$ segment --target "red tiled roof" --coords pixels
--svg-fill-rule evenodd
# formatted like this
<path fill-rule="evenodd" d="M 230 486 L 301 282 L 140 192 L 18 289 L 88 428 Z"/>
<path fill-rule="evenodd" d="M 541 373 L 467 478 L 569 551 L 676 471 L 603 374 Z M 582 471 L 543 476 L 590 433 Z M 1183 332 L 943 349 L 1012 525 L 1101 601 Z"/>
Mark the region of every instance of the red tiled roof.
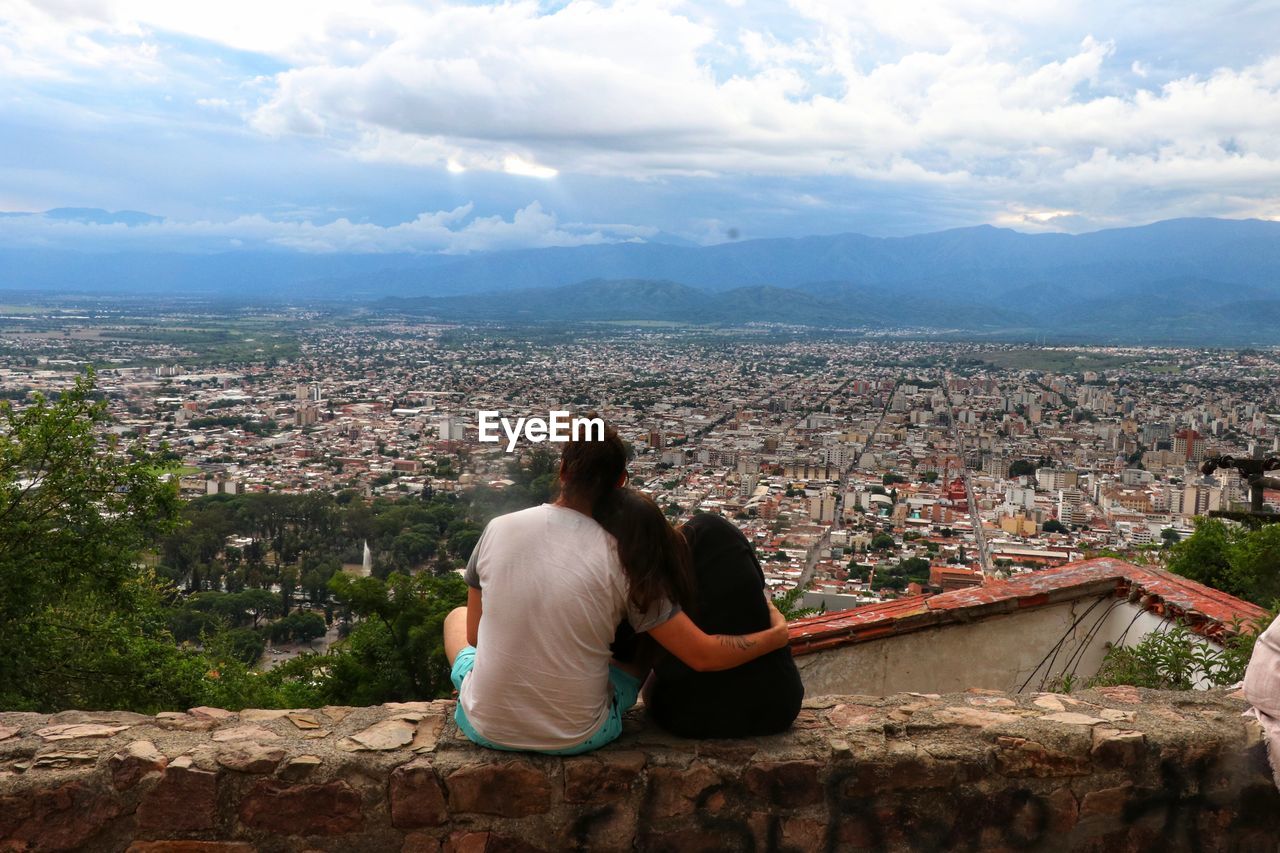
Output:
<path fill-rule="evenodd" d="M 1233 632 L 1233 619 L 1247 624 L 1267 614 L 1262 608 L 1162 569 L 1138 566 L 1112 558 L 1099 558 L 1034 572 L 1011 579 L 934 595 L 919 595 L 794 621 L 789 626 L 791 649 L 796 655 L 952 623 L 960 623 L 1108 592 L 1131 599 L 1153 613 L 1183 619 L 1191 630 L 1215 640 Z"/>

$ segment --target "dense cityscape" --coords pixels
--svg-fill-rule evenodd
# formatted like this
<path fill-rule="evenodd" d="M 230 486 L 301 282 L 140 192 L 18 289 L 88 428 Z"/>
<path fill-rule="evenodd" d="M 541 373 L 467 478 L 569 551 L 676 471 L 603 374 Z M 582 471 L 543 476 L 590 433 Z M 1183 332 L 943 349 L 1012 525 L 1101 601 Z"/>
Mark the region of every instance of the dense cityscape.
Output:
<path fill-rule="evenodd" d="M 729 329 L 617 324 L 556 331 L 446 325 L 371 314 L 349 323 L 322 311 L 283 309 L 256 332 L 188 334 L 194 319 L 176 313 L 150 334 L 128 324 L 128 313 L 60 310 L 10 316 L 1 335 L 0 394 L 21 404 L 30 392 L 59 392 L 92 364 L 114 420 L 111 430 L 165 452 L 184 495 L 324 492 L 395 498 L 503 490 L 514 485 L 512 471 L 549 446 L 521 439 L 516 449 L 477 441 L 477 411 L 494 410 L 514 419 L 561 410 L 598 413 L 615 425 L 634 451 L 630 482 L 651 495 L 675 522 L 708 511 L 731 517 L 753 542 L 777 596 L 801 587 L 804 609 L 842 610 L 904 594 L 979 585 L 985 575 L 1016 574 L 1110 552 L 1145 563 L 1193 531 L 1193 518 L 1248 501 L 1247 485 L 1230 469 L 1203 476 L 1198 467 L 1208 454 L 1258 455 L 1280 450 L 1279 353 L 1269 351 L 1058 347 L 865 337 L 766 327 Z M 391 556 L 351 541 L 348 573 L 374 573 Z M 234 535 L 225 546 L 242 550 L 252 539 Z"/>

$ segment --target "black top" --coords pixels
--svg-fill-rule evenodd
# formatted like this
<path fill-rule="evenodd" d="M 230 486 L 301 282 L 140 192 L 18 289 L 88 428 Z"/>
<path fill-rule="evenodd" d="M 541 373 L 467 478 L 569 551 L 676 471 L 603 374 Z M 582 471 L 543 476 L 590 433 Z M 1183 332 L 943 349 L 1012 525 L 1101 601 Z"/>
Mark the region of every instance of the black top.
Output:
<path fill-rule="evenodd" d="M 804 690 L 789 649 L 784 647 L 734 669 L 698 674 L 670 654 L 662 653 L 654 668 L 654 679 L 645 701 L 650 714 L 664 728 L 683 737 L 700 738 L 760 736 L 787 730 L 799 712 Z M 688 615 L 707 634 L 745 634 L 769 628 L 769 613 L 763 594 L 764 575 L 750 543 L 735 525 L 715 514 L 698 514 L 681 528 L 691 547 L 696 585 L 696 600 Z"/>

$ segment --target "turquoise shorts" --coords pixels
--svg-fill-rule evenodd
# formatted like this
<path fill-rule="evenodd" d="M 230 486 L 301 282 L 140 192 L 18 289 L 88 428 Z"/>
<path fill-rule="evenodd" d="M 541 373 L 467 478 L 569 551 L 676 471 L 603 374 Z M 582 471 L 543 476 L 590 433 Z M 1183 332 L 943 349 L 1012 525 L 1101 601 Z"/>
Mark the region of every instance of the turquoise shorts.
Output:
<path fill-rule="evenodd" d="M 510 751 L 528 751 L 554 755 L 574 755 L 593 751 L 617 739 L 622 734 L 622 714 L 636 703 L 641 686 L 641 680 L 611 665 L 609 669 L 609 679 L 613 694 L 610 710 L 603 724 L 593 735 L 581 744 L 561 749 L 524 749 L 504 746 L 491 742 L 476 731 L 466 716 L 461 701 L 456 702 L 455 721 L 459 729 L 474 743 L 487 748 Z M 451 671 L 451 679 L 455 687 L 460 691 L 464 679 L 474 666 L 476 650 L 474 646 L 466 646 L 459 652 Z"/>

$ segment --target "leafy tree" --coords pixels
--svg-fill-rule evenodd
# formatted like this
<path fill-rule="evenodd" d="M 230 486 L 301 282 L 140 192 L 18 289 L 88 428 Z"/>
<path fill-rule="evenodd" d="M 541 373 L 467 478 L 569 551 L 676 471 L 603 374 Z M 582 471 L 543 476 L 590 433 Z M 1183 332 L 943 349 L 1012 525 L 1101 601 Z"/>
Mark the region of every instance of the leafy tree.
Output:
<path fill-rule="evenodd" d="M 406 568 L 419 565 L 432 557 L 436 552 L 438 545 L 438 538 L 425 530 L 416 527 L 405 531 L 395 538 L 392 545 L 392 552 L 398 564 Z"/>
<path fill-rule="evenodd" d="M 1008 475 L 1011 479 L 1016 477 L 1034 475 L 1036 470 L 1036 464 L 1028 460 L 1018 459 L 1011 463 L 1009 468 Z"/>
<path fill-rule="evenodd" d="M 1044 533 L 1068 533 L 1069 531 L 1066 525 L 1056 519 L 1049 519 L 1044 522 L 1042 529 Z"/>
<path fill-rule="evenodd" d="M 463 562 L 468 561 L 482 533 L 481 529 L 470 523 L 466 523 L 448 535 L 448 550 L 455 555 Z"/>
<path fill-rule="evenodd" d="M 267 630 L 273 642 L 309 642 L 326 634 L 327 627 L 324 617 L 312 611 L 300 610 L 270 624 Z"/>
<path fill-rule="evenodd" d="M 337 702 L 361 705 L 408 699 L 429 699 L 447 696 L 451 689 L 442 638 L 443 619 L 454 608 L 466 603 L 466 584 L 456 575 L 437 577 L 424 573 L 411 576 L 396 572 L 384 582 L 375 578 L 355 578 L 339 573 L 330 580 L 331 592 L 360 619 L 340 646 L 340 653 L 325 662 L 330 671 L 327 689 Z"/>
<path fill-rule="evenodd" d="M 280 599 L 266 589 L 250 589 L 223 598 L 223 609 L 235 620 L 235 624 L 241 624 L 243 614 L 247 614 L 251 617 L 253 627 L 258 627 L 262 620 L 283 612 Z"/>
<path fill-rule="evenodd" d="M 1263 606 L 1268 606 L 1280 596 L 1280 525 L 1266 525 L 1256 529 L 1229 526 L 1219 519 L 1205 518 L 1197 520 L 1196 530 L 1190 537 L 1172 546 L 1169 567 L 1171 571 Z"/>
<path fill-rule="evenodd" d="M 887 550 L 895 547 L 896 542 L 893 536 L 887 533 L 879 533 L 870 541 L 870 548 L 874 550 Z"/>
<path fill-rule="evenodd" d="M 239 661 L 248 666 L 252 666 L 256 664 L 264 652 L 266 644 L 261 632 L 247 628 L 237 628 L 225 631 L 224 636 L 232 655 Z"/>
<path fill-rule="evenodd" d="M 139 446 L 122 447 L 104 428 L 109 420 L 104 401 L 93 399 L 94 375 L 89 371 L 55 401 L 36 393 L 24 409 L 0 401 L 0 614 L 0 707 L 8 709 L 123 708 L 184 707 L 199 696 L 200 662 L 178 648 L 169 632 L 166 606 L 171 593 L 152 571 L 141 568 L 140 553 L 176 523 L 178 502 L 175 485 L 158 479 L 158 460 Z"/>

